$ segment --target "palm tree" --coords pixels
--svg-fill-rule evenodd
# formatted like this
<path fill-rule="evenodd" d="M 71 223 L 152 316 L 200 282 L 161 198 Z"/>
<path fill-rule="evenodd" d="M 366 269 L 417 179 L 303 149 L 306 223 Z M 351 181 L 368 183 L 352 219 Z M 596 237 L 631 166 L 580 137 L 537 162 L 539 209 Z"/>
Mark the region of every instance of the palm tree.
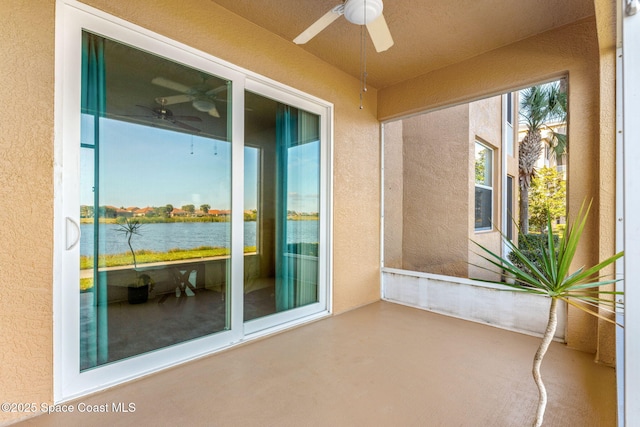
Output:
<path fill-rule="evenodd" d="M 552 94 L 555 98 L 556 107 L 555 116 L 557 122 L 562 123 L 566 125 L 567 119 L 567 101 L 566 80 L 564 79 L 559 82 L 558 89 L 555 93 Z M 557 132 L 553 129 L 551 129 L 551 136 L 548 142 L 550 149 L 550 157 L 558 160 L 567 154 L 567 137 L 566 133 Z"/>
<path fill-rule="evenodd" d="M 536 173 L 535 166 L 542 152 L 543 146 L 541 131 L 550 121 L 566 121 L 566 91 L 561 86 L 559 81 L 549 84 L 534 86 L 521 91 L 520 114 L 527 127 L 526 133 L 519 145 L 519 174 L 520 196 L 520 229 L 522 233 L 528 233 L 529 227 L 529 204 L 528 195 L 532 180 Z M 558 157 L 566 152 L 566 135 L 553 133 L 552 142 L 553 153 Z"/>

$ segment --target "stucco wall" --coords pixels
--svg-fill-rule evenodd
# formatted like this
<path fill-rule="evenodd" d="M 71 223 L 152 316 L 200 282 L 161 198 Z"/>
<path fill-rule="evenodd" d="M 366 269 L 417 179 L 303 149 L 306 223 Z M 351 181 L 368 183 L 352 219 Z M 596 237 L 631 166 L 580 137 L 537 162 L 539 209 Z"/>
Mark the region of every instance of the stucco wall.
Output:
<path fill-rule="evenodd" d="M 8 0 L 0 3 L 0 49 L 2 78 L 0 82 L 0 112 L 2 117 L 0 187 L 2 204 L 0 236 L 3 242 L 0 252 L 0 278 L 4 288 L 0 295 L 0 402 L 52 402 L 53 376 L 53 242 L 54 65 L 55 1 Z M 379 124 L 376 115 L 376 89 L 370 88 L 364 98 L 364 110 L 359 110 L 359 82 L 312 56 L 290 42 L 248 23 L 208 0 L 140 0 L 132 1 L 90 0 L 87 4 L 245 68 L 334 103 L 335 108 L 334 135 L 333 205 L 334 211 L 333 310 L 337 313 L 378 300 L 380 276 L 379 262 L 380 182 Z M 0 413 L 1 423 L 26 414 Z"/>
<path fill-rule="evenodd" d="M 386 120 L 421 111 L 427 111 L 524 87 L 565 75 L 569 75 L 569 124 L 568 207 L 570 216 L 576 214 L 583 200 L 594 199 L 594 208 L 585 229 L 583 243 L 576 256 L 575 266 L 595 264 L 604 253 L 612 254 L 609 244 L 603 251 L 600 243 L 614 236 L 613 206 L 600 204 L 600 196 L 616 188 L 611 179 L 604 184 L 600 179 L 601 171 L 611 169 L 614 159 L 609 155 L 598 160 L 603 146 L 612 147 L 615 142 L 608 136 L 600 134 L 600 57 L 595 18 L 589 18 L 492 51 L 379 91 L 379 119 Z M 570 307 L 567 337 L 568 345 L 584 351 L 597 352 L 597 321 L 578 310 Z"/>
<path fill-rule="evenodd" d="M 385 267 L 402 269 L 403 265 L 403 195 L 404 191 L 403 168 L 403 121 L 399 120 L 384 124 L 384 186 L 383 190 L 384 198 L 384 246 L 383 263 Z"/>
<path fill-rule="evenodd" d="M 0 2 L 0 72 L 3 77 L 0 81 L 0 181 L 0 271 L 0 402 L 44 402 L 52 399 L 53 337 L 52 309 L 53 199 L 53 120 L 54 78 L 53 74 L 54 54 L 54 2 L 37 2 L 12 0 Z M 1 412 L 0 422 L 21 415 Z"/>
<path fill-rule="evenodd" d="M 616 78 L 616 3 L 609 1 L 595 1 L 596 11 L 599 47 L 600 51 L 600 105 L 599 132 L 601 140 L 600 149 L 600 169 L 599 173 L 600 207 L 599 213 L 600 227 L 600 258 L 605 258 L 615 250 L 615 235 L 610 231 L 615 230 L 616 218 L 612 213 L 616 202 L 615 197 L 616 172 L 615 167 L 615 146 L 616 132 L 615 128 Z M 615 334 L 613 325 L 603 320 L 599 320 L 598 348 L 597 359 L 603 363 L 615 365 Z M 606 269 L 605 274 L 613 274 L 614 270 L 613 267 Z M 610 285 L 609 290 L 613 290 L 614 286 Z"/>
<path fill-rule="evenodd" d="M 403 120 L 403 172 L 404 176 L 403 195 L 403 269 L 462 277 L 467 277 L 468 215 L 470 208 L 468 197 L 470 168 L 469 149 L 469 105 L 463 105 L 409 118 Z"/>

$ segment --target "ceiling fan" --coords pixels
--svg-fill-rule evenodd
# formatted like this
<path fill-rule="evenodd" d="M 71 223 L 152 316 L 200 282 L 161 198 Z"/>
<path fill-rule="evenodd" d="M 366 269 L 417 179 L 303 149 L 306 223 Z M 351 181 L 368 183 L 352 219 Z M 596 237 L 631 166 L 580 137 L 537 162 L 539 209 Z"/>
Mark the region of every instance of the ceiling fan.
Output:
<path fill-rule="evenodd" d="M 383 9 L 383 4 L 382 0 L 347 0 L 343 3 L 333 8 L 310 26 L 293 40 L 295 44 L 305 44 L 342 15 L 350 22 L 359 25 L 366 25 L 368 31 L 377 52 L 383 52 L 390 48 L 394 43 L 385 19 L 382 13 Z"/>
<path fill-rule="evenodd" d="M 175 95 L 163 97 L 156 97 L 156 103 L 163 105 L 171 105 L 180 103 L 191 102 L 193 107 L 199 111 L 208 113 L 210 116 L 219 118 L 220 116 L 215 103 L 216 95 L 221 92 L 227 90 L 227 86 L 223 85 L 217 88 L 209 89 L 203 83 L 199 85 L 191 87 L 185 85 L 162 77 L 157 77 L 152 79 L 152 83 L 159 86 L 182 93 L 179 95 Z"/>
<path fill-rule="evenodd" d="M 149 113 L 149 115 L 140 116 L 142 115 L 127 116 L 130 117 L 149 117 L 168 122 L 174 125 L 193 132 L 200 132 L 200 130 L 181 121 L 189 121 L 200 122 L 203 120 L 199 117 L 193 116 L 182 116 L 184 115 L 177 116 L 173 114 L 173 112 L 165 107 L 164 102 L 158 107 L 151 108 L 141 105 L 135 105 L 138 107 L 143 109 Z"/>

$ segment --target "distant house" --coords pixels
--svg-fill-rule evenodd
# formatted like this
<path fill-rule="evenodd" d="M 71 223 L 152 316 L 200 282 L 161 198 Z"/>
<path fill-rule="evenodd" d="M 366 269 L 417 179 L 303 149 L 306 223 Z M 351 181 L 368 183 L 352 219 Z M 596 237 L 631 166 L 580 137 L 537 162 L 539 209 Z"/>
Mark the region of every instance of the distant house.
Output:
<path fill-rule="evenodd" d="M 131 211 L 127 209 L 118 208 L 114 208 L 115 210 L 115 216 L 118 217 L 122 217 L 129 218 L 134 216 L 134 213 Z"/>
<path fill-rule="evenodd" d="M 230 210 L 225 210 L 211 209 L 208 211 L 208 215 L 215 217 L 226 217 L 230 216 Z"/>
<path fill-rule="evenodd" d="M 109 205 L 101 207 L 102 212 L 100 212 L 100 215 L 109 218 L 115 218 L 122 217 L 129 218 L 133 216 L 133 210 L 130 208 L 121 208 Z"/>
<path fill-rule="evenodd" d="M 144 207 L 146 208 L 137 209 L 136 207 L 136 209 L 132 211 L 134 217 L 142 217 L 146 216 L 150 213 L 152 213 L 156 210 L 154 208 L 150 207 Z"/>
<path fill-rule="evenodd" d="M 186 211 L 178 208 L 175 208 L 171 211 L 170 216 L 173 217 L 185 217 L 189 216 L 189 212 Z"/>

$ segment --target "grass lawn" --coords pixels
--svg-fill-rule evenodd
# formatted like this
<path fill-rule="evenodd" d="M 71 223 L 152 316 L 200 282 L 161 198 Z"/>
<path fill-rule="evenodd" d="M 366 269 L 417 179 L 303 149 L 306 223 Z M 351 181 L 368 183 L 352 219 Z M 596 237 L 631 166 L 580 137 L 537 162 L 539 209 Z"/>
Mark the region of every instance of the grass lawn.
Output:
<path fill-rule="evenodd" d="M 146 250 L 136 251 L 136 260 L 138 265 L 149 263 L 174 261 L 224 256 L 228 256 L 230 252 L 228 248 L 203 246 L 192 249 L 171 249 L 165 252 L 158 252 Z M 133 260 L 130 252 L 106 255 L 99 258 L 99 268 L 133 265 Z M 94 267 L 93 257 L 89 256 L 81 256 L 80 263 L 80 269 L 90 269 Z M 256 252 L 256 246 L 247 246 L 244 250 L 245 253 Z"/>

